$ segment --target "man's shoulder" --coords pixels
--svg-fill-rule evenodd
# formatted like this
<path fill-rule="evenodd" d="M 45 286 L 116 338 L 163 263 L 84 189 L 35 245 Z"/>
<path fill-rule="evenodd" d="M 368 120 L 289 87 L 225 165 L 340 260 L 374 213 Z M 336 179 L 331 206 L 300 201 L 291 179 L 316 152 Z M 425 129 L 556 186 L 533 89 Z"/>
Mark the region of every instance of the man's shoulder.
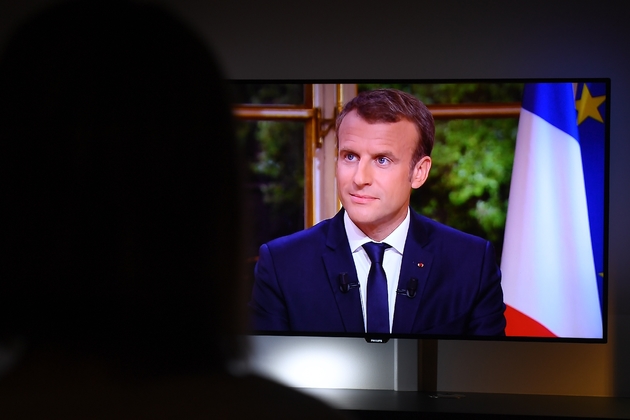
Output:
<path fill-rule="evenodd" d="M 301 249 L 304 247 L 312 247 L 321 244 L 321 245 L 325 244 L 328 234 L 331 228 L 336 225 L 338 221 L 335 221 L 336 216 L 332 218 L 324 220 L 309 228 L 284 236 L 276 238 L 265 244 L 271 249 L 284 249 L 288 250 L 295 249 Z"/>
<path fill-rule="evenodd" d="M 436 241 L 454 244 L 456 243 L 467 244 L 485 245 L 487 240 L 469 233 L 467 233 L 424 216 L 412 211 L 412 222 L 411 227 L 415 233 L 420 235 L 422 241 Z"/>

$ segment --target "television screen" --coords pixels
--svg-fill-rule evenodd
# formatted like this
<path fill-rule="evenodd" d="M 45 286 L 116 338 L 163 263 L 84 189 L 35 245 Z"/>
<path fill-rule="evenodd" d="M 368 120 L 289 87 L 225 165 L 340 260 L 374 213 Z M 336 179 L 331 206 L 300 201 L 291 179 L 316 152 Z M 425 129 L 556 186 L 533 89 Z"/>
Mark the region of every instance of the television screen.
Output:
<path fill-rule="evenodd" d="M 246 158 L 246 209 L 250 219 L 247 238 L 250 323 L 255 334 L 361 337 L 377 342 L 393 338 L 422 338 L 606 342 L 607 181 L 610 79 L 529 80 L 375 81 L 235 81 L 231 83 L 238 137 Z M 367 242 L 384 243 L 382 256 L 374 256 Z"/>

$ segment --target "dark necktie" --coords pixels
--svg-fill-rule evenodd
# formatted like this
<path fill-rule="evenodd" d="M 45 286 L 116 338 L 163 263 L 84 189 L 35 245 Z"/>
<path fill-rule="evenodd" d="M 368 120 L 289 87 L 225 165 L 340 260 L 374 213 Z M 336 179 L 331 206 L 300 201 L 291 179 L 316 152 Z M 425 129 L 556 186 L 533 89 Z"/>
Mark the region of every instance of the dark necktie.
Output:
<path fill-rule="evenodd" d="M 382 265 L 385 250 L 391 246 L 384 243 L 367 242 L 362 246 L 372 262 L 368 276 L 367 289 L 367 333 L 382 333 L 387 334 L 390 332 L 389 323 L 388 298 L 387 283 L 386 275 Z"/>

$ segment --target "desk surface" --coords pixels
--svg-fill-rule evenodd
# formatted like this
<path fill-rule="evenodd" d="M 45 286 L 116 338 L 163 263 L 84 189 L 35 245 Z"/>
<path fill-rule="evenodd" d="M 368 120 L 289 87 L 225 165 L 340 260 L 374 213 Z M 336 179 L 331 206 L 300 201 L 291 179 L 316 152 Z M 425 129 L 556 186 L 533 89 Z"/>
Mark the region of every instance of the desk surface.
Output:
<path fill-rule="evenodd" d="M 467 393 L 456 394 L 450 393 L 430 393 L 406 391 L 337 389 L 303 389 L 303 391 L 324 401 L 340 410 L 358 412 L 421 413 L 449 414 L 454 415 L 482 414 L 499 416 L 540 417 L 558 418 L 565 417 L 585 419 L 630 419 L 630 398 L 535 395 Z"/>

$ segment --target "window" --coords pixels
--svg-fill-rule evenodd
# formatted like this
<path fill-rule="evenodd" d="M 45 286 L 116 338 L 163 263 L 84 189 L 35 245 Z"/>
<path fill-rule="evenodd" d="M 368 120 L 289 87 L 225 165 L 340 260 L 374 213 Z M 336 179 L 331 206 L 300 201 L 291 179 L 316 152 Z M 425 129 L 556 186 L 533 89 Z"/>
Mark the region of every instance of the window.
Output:
<path fill-rule="evenodd" d="M 259 246 L 274 238 L 295 232 L 334 215 L 339 209 L 334 178 L 336 153 L 334 120 L 338 110 L 361 90 L 392 86 L 416 95 L 430 108 L 436 120 L 436 145 L 432 156 L 434 163 L 428 182 L 412 195 L 412 207 L 430 217 L 459 229 L 485 237 L 494 242 L 499 256 L 501 247 L 522 89 L 522 83 L 432 83 L 410 84 L 290 84 L 233 82 L 232 87 L 236 104 L 234 111 L 237 121 L 238 139 L 246 153 L 247 210 L 252 224 L 247 252 L 252 262 L 256 260 Z"/>

